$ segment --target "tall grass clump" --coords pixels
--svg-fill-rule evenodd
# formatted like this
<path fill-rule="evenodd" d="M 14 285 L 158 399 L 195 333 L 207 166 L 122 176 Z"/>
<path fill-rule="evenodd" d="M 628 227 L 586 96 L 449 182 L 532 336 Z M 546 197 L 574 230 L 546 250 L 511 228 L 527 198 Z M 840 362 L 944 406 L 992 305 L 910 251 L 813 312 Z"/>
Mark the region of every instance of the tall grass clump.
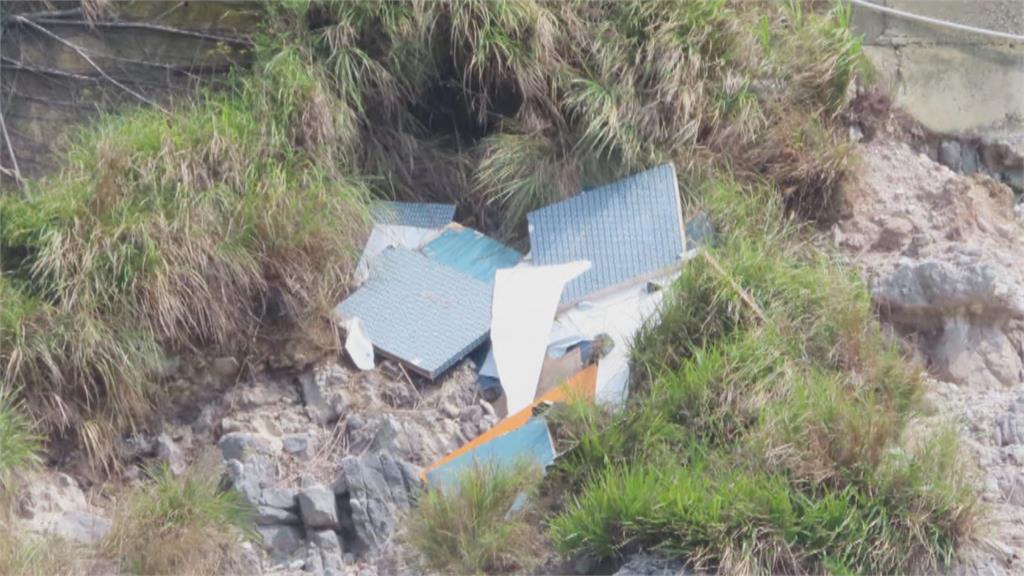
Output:
<path fill-rule="evenodd" d="M 351 118 L 324 88 L 321 74 L 300 51 L 280 45 L 261 44 L 253 76 L 239 76 L 227 90 L 201 92 L 169 114 L 141 108 L 105 118 L 75 136 L 66 153 L 61 172 L 31 183 L 21 193 L 0 196 L 0 300 L 0 359 L 4 380 L 22 391 L 35 415 L 51 432 L 72 433 L 90 419 L 112 434 L 138 423 L 148 407 L 154 373 L 163 353 L 211 347 L 237 351 L 264 326 L 296 327 L 315 344 L 330 344 L 331 331 L 325 315 L 342 293 L 365 227 L 366 189 L 352 167 Z M 77 434 L 94 455 L 107 454 L 100 435 Z"/>
<path fill-rule="evenodd" d="M 0 515 L 2 515 L 7 494 L 12 487 L 13 474 L 20 469 L 38 464 L 41 446 L 40 437 L 34 433 L 32 423 L 23 411 L 21 403 L 15 396 L 14 391 L 0 380 Z"/>
<path fill-rule="evenodd" d="M 165 468 L 156 470 L 151 480 L 126 494 L 122 505 L 115 515 L 111 532 L 102 544 L 102 550 L 133 574 L 219 574 L 238 570 L 230 550 L 242 538 L 253 538 L 252 511 L 238 492 L 220 490 L 219 475 L 200 466 L 194 466 L 177 478 Z"/>
<path fill-rule="evenodd" d="M 81 550 L 56 537 L 27 537 L 16 530 L 11 529 L 0 521 L 0 574 L 7 576 L 75 576 L 88 574 L 84 561 L 87 555 Z"/>
<path fill-rule="evenodd" d="M 538 525 L 540 518 L 534 502 L 541 471 L 526 465 L 505 468 L 480 463 L 468 469 L 451 485 L 433 487 L 422 495 L 407 519 L 406 538 L 427 568 L 434 571 L 474 574 L 529 570 L 541 561 L 543 535 Z"/>
<path fill-rule="evenodd" d="M 568 420 L 577 445 L 562 458 L 554 477 L 573 494 L 570 505 L 551 522 L 551 533 L 561 552 L 611 559 L 642 547 L 685 559 L 697 568 L 732 573 L 822 572 L 886 573 L 934 570 L 950 562 L 958 545 L 972 537 L 978 507 L 953 431 L 933 429 L 928 436 L 910 434 L 922 385 L 918 371 L 880 331 L 862 282 L 804 241 L 805 231 L 784 216 L 781 199 L 770 187 L 750 188 L 725 179 L 701 187 L 698 200 L 709 210 L 718 232 L 716 247 L 686 265 L 667 298 L 661 321 L 641 331 L 634 348 L 634 365 L 638 369 L 629 405 L 618 415 L 576 414 Z"/>

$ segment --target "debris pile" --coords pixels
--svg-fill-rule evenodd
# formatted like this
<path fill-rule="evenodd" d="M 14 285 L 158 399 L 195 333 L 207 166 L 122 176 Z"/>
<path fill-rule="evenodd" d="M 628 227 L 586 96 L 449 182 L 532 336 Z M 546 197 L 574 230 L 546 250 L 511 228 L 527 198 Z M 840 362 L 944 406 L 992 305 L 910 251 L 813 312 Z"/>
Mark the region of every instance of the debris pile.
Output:
<path fill-rule="evenodd" d="M 361 257 L 354 290 L 335 308 L 339 323 L 346 331 L 345 349 L 357 370 L 329 362 L 297 373 L 269 373 L 229 391 L 211 417 L 231 484 L 257 508 L 257 523 L 271 571 L 347 574 L 395 561 L 394 536 L 403 511 L 413 506 L 423 483 L 446 486 L 476 462 L 504 466 L 528 460 L 545 469 L 558 456 L 544 411 L 571 396 L 615 404 L 627 397 L 630 345 L 636 331 L 658 312 L 664 289 L 689 255 L 675 170 L 667 164 L 529 214 L 531 253 L 525 255 L 479 232 L 452 222 L 455 207 L 437 204 L 381 203 L 371 212 L 376 223 Z M 711 228 L 699 216 L 690 223 L 707 242 Z"/>
<path fill-rule="evenodd" d="M 422 477 L 431 482 L 447 482 L 469 463 L 484 459 L 502 464 L 526 456 L 546 467 L 556 455 L 542 411 L 545 403 L 564 399 L 564 388 L 611 405 L 621 404 L 628 393 L 630 344 L 637 330 L 658 312 L 664 290 L 689 255 L 675 167 L 665 164 L 532 212 L 527 216 L 531 252 L 525 256 L 489 237 L 451 222 L 454 206 L 387 202 L 374 209 L 375 226 L 362 256 L 356 289 L 335 309 L 340 323 L 347 331 L 346 349 L 359 369 L 372 369 L 374 353 L 433 381 L 466 357 L 471 358 L 478 373 L 477 384 L 503 421 L 479 437 L 426 468 Z M 711 236 L 706 218 L 699 216 L 688 225 L 703 242 Z"/>

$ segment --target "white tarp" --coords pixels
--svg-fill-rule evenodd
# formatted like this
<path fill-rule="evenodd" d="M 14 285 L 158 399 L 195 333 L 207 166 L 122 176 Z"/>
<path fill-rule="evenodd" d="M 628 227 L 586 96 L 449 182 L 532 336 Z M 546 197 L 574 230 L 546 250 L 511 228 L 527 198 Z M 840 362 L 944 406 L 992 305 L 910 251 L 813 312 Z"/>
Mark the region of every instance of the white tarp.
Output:
<path fill-rule="evenodd" d="M 372 370 L 375 366 L 373 344 L 365 332 L 361 320 L 357 317 L 345 321 L 344 325 L 347 332 L 345 344 L 345 349 L 356 366 L 361 370 Z"/>
<path fill-rule="evenodd" d="M 556 311 L 565 285 L 591 267 L 588 261 L 576 261 L 560 265 L 548 266 L 521 265 L 497 271 L 492 302 L 491 342 L 498 373 L 507 401 L 507 414 L 513 414 L 533 403 Z"/>
<path fill-rule="evenodd" d="M 574 335 L 582 334 L 590 341 L 603 333 L 612 339 L 613 347 L 609 353 L 598 360 L 595 398 L 600 403 L 618 405 L 625 401 L 628 393 L 630 351 L 634 336 L 647 319 L 654 317 L 659 313 L 665 290 L 648 291 L 645 283 L 593 300 L 582 302 L 558 315 L 549 335 L 549 342 L 558 342 Z M 655 282 L 667 285 L 677 274 L 673 274 Z"/>
<path fill-rule="evenodd" d="M 356 285 L 360 285 L 368 279 L 370 262 L 390 247 L 400 247 L 416 251 L 441 234 L 443 228 L 437 229 L 385 224 L 376 224 L 371 232 L 356 268 L 355 273 Z"/>

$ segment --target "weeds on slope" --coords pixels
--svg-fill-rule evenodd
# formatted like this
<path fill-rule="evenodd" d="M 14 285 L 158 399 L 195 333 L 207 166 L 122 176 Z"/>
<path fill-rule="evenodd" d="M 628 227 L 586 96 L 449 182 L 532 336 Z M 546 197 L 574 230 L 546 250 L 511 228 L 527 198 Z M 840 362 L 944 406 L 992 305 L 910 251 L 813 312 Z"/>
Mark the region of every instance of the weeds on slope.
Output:
<path fill-rule="evenodd" d="M 105 119 L 81 133 L 68 150 L 62 173 L 30 184 L 23 194 L 0 197 L 0 300 L 0 360 L 4 379 L 22 390 L 38 418 L 51 430 L 70 431 L 91 420 L 100 433 L 79 435 L 95 458 L 105 461 L 111 436 L 136 422 L 147 408 L 148 389 L 163 349 L 187 349 L 198 345 L 237 349 L 261 324 L 283 319 L 302 325 L 308 335 L 321 326 L 316 312 L 329 309 L 342 289 L 365 227 L 366 189 L 345 165 L 351 151 L 343 137 L 344 123 L 321 90 L 316 73 L 297 52 L 281 49 L 262 57 L 256 75 L 239 79 L 229 91 L 202 93 L 169 116 L 153 110 L 138 110 Z"/>
<path fill-rule="evenodd" d="M 222 491 L 219 486 L 220 476 L 214 467 L 193 466 L 180 477 L 175 477 L 165 468 L 158 470 L 150 481 L 126 495 L 126 501 L 115 517 L 111 532 L 103 543 L 103 551 L 120 562 L 134 574 L 218 574 L 235 571 L 240 567 L 232 565 L 231 547 L 242 537 L 254 538 L 251 510 L 240 494 L 234 491 Z"/>
<path fill-rule="evenodd" d="M 670 294 L 660 323 L 648 327 L 637 340 L 633 359 L 640 372 L 628 409 L 617 415 L 588 414 L 582 406 L 561 421 L 579 443 L 562 460 L 553 478 L 575 494 L 567 508 L 551 521 L 551 534 L 562 552 L 608 559 L 642 547 L 687 559 L 695 567 L 732 573 L 821 572 L 887 573 L 934 569 L 950 561 L 957 544 L 971 537 L 978 505 L 962 469 L 954 431 L 941 429 L 929 439 L 912 441 L 906 431 L 922 387 L 917 371 L 884 336 L 872 315 L 864 284 L 804 242 L 783 214 L 779 199 L 769 187 L 751 190 L 722 179 L 705 186 L 704 199 L 720 234 L 709 256 L 688 262 Z"/>
<path fill-rule="evenodd" d="M 498 468 L 482 464 L 468 469 L 453 485 L 433 489 L 422 495 L 415 509 L 409 514 L 405 539 L 418 552 L 429 569 L 464 574 L 475 574 L 529 570 L 541 561 L 542 532 L 539 525 L 539 514 L 534 503 L 541 472 L 526 464 L 509 468 Z"/>

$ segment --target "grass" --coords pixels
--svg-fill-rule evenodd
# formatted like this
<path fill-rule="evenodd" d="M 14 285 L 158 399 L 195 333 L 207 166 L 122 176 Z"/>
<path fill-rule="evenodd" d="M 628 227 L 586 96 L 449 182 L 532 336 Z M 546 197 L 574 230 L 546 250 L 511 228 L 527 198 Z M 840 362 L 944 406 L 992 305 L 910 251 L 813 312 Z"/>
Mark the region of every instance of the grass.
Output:
<path fill-rule="evenodd" d="M 0 522 L 0 560 L 0 573 L 9 576 L 75 576 L 87 574 L 82 562 L 85 555 L 81 550 L 75 549 L 64 541 L 54 537 L 25 538 L 8 529 Z"/>
<path fill-rule="evenodd" d="M 432 488 L 422 495 L 417 505 L 407 519 L 406 540 L 419 554 L 426 568 L 431 571 L 476 574 L 529 570 L 540 562 L 543 536 L 538 524 L 539 517 L 533 500 L 540 477 L 539 470 L 524 466 L 500 468 L 479 464 L 463 473 L 454 485 Z M 527 503 L 515 512 L 510 512 L 513 506 L 524 494 L 528 496 Z"/>
<path fill-rule="evenodd" d="M 549 489 L 567 491 L 568 505 L 551 520 L 551 534 L 560 551 L 608 560 L 642 547 L 685 559 L 695 567 L 729 573 L 827 572 L 886 573 L 937 570 L 951 561 L 958 546 L 972 537 L 979 510 L 953 429 L 940 429 L 924 440 L 908 434 L 922 388 L 919 372 L 882 333 L 860 280 L 803 241 L 807 234 L 783 215 L 781 200 L 769 186 L 754 190 L 727 180 L 708 183 L 701 193 L 719 235 L 710 258 L 689 261 L 669 295 L 661 322 L 647 327 L 635 343 L 634 364 L 640 371 L 627 409 L 615 415 L 577 406 L 558 415 L 560 434 L 572 437 L 576 445 L 560 460 Z"/>
<path fill-rule="evenodd" d="M 32 424 L 24 414 L 22 405 L 15 397 L 15 392 L 0 381 L 0 509 L 3 509 L 8 491 L 13 490 L 13 476 L 16 471 L 39 463 L 39 454 L 41 447 L 41 438 L 33 432 Z"/>
<path fill-rule="evenodd" d="M 237 492 L 220 490 L 219 475 L 202 467 L 193 466 L 179 477 L 173 476 L 165 467 L 156 471 L 150 481 L 125 495 L 123 505 L 117 512 L 111 532 L 102 544 L 103 552 L 114 558 L 133 574 L 217 574 L 236 569 L 231 551 L 240 538 L 253 538 L 250 507 Z"/>
<path fill-rule="evenodd" d="M 262 58 L 258 75 L 238 79 L 228 91 L 201 93 L 168 116 L 154 110 L 137 110 L 104 119 L 77 136 L 67 152 L 63 172 L 32 183 L 20 194 L 0 196 L 0 296 L 2 300 L 0 354 L 5 380 L 24 392 L 33 413 L 51 433 L 72 433 L 86 421 L 100 422 L 114 434 L 139 423 L 149 406 L 155 371 L 164 352 L 211 348 L 239 351 L 262 326 L 296 326 L 316 344 L 331 345 L 334 337 L 325 318 L 344 287 L 365 229 L 366 188 L 345 166 L 351 152 L 342 137 L 345 118 L 323 93 L 315 72 L 296 52 L 282 49 Z M 100 461 L 110 452 L 102 434 L 76 436 Z"/>

